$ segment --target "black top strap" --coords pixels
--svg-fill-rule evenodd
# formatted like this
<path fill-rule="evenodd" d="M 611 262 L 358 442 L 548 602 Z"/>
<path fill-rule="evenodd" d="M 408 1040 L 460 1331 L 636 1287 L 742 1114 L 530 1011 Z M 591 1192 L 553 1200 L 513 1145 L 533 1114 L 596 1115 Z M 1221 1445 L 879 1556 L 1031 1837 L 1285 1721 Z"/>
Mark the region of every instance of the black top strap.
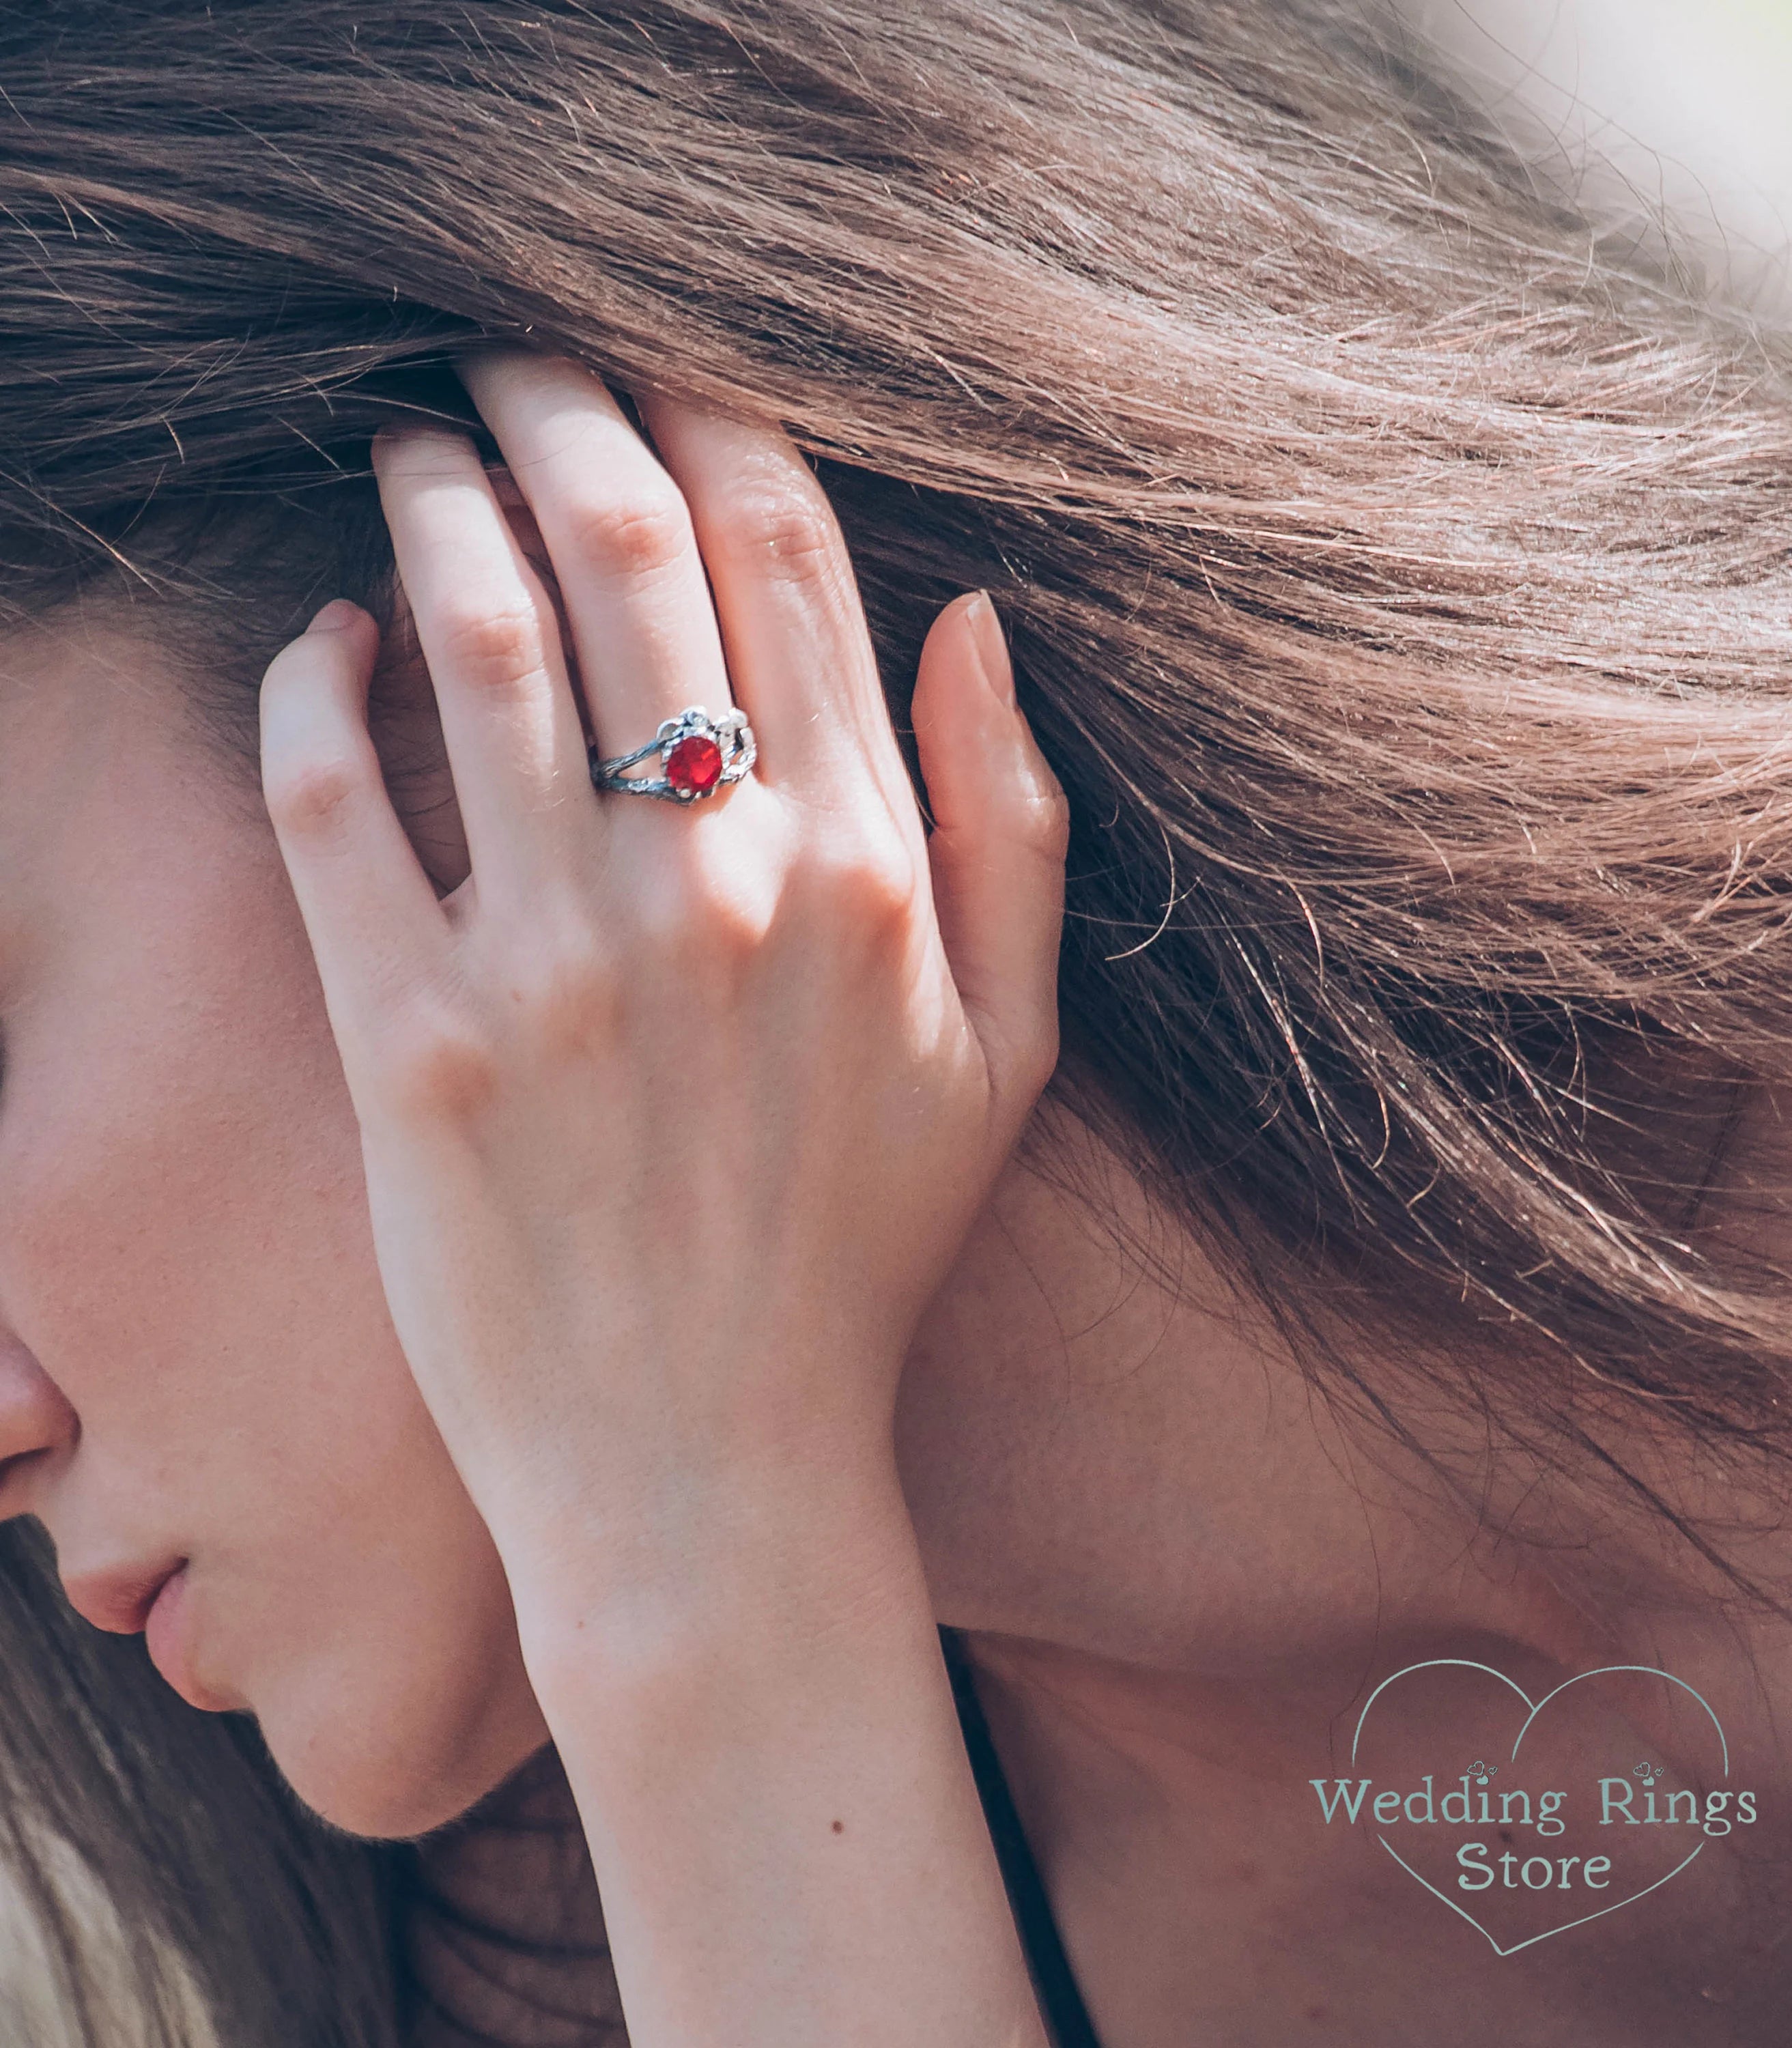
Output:
<path fill-rule="evenodd" d="M 1101 2048 L 1058 1934 L 1046 1891 L 1028 1844 L 976 1694 L 971 1666 L 958 1631 L 942 1627 L 939 1631 L 968 1756 L 1036 1992 L 1056 2048 Z"/>

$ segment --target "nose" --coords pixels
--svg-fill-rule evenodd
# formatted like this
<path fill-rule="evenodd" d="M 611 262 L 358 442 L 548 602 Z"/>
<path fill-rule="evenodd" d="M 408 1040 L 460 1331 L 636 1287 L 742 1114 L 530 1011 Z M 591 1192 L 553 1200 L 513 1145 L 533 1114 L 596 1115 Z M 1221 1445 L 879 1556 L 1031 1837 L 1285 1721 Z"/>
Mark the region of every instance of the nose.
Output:
<path fill-rule="evenodd" d="M 28 1348 L 10 1338 L 0 1334 L 0 1516 L 28 1511 L 17 1496 L 21 1476 L 47 1456 L 72 1448 L 79 1434 L 79 1422 L 72 1407 Z"/>

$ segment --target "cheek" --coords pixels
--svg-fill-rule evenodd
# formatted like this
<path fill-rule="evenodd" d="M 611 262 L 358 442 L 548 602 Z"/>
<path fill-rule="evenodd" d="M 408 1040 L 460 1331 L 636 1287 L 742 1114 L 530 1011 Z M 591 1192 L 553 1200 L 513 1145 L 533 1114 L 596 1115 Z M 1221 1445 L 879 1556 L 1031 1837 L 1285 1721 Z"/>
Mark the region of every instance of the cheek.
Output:
<path fill-rule="evenodd" d="M 65 1561 L 190 1556 L 194 1666 L 220 1694 L 247 1701 L 303 1798 L 341 1825 L 381 1834 L 436 1824 L 478 1797 L 541 1740 L 498 1559 L 417 1394 L 387 1317 L 368 1228 L 357 1131 L 298 917 L 277 868 L 241 854 L 229 862 L 195 861 L 159 902 L 70 941 L 41 995 L 12 1020 L 0 1133 L 0 1311 L 73 1406 L 81 1437 L 43 1508 Z"/>
<path fill-rule="evenodd" d="M 355 1125 L 315 986 L 270 890 L 187 890 L 178 916 L 95 930 L 69 946 L 41 997 L 10 1021 L 0 1146 L 0 1208 L 9 1220 L 0 1249 L 0 1304 L 81 1415 L 86 1435 L 108 1434 L 107 1418 L 191 1461 L 227 1421 L 239 1458 L 283 1410 L 283 1429 L 339 1432 L 349 1407 L 366 1410 L 391 1373 L 356 1374 L 353 1360 L 391 1344 L 367 1235 Z"/>

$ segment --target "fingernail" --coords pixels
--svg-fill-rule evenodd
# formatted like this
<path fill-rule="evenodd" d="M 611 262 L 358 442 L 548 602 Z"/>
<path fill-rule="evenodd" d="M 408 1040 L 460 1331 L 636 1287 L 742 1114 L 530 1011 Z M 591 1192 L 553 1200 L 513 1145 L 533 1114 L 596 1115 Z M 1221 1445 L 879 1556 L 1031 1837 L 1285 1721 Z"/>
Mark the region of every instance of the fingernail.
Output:
<path fill-rule="evenodd" d="M 1017 707 L 1012 666 L 1005 636 L 992 602 L 987 591 L 979 591 L 965 608 L 978 659 L 987 685 L 1004 708 L 1011 711 Z"/>
<path fill-rule="evenodd" d="M 339 598 L 332 600 L 322 607 L 312 619 L 307 629 L 307 633 L 338 630 L 349 625 L 358 614 L 359 607 L 348 600 Z"/>

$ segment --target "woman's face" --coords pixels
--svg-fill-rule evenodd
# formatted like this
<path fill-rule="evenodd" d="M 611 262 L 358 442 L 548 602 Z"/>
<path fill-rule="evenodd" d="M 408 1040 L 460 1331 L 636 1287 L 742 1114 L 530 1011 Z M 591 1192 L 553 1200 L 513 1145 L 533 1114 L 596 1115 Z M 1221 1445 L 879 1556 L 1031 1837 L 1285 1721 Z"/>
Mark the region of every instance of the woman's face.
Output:
<path fill-rule="evenodd" d="M 364 1833 L 412 1833 L 459 1813 L 546 1738 L 517 1649 L 510 1601 L 497 1557 L 416 1392 L 387 1316 L 369 1235 L 357 1135 L 304 930 L 251 776 L 234 774 L 195 736 L 173 663 L 119 637 L 66 628 L 0 640 L 0 1515 L 36 1514 L 49 1530 L 74 1604 L 100 1627 L 134 1630 L 158 1581 L 186 1565 L 149 1623 L 150 1649 L 166 1677 L 197 1705 L 251 1709 L 299 1794 L 339 1825 Z"/>

